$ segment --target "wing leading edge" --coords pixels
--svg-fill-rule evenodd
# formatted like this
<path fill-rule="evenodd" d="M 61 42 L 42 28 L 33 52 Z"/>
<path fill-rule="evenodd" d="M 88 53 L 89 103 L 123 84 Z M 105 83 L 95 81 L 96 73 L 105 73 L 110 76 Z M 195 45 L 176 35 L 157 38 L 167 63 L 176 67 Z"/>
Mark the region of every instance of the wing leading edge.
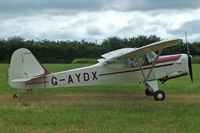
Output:
<path fill-rule="evenodd" d="M 180 39 L 173 39 L 175 40 L 163 41 L 162 41 L 154 43 L 138 48 L 126 48 L 120 49 L 107 53 L 101 56 L 104 58 L 98 60 L 99 62 L 104 63 L 115 60 L 115 59 L 120 58 L 135 56 L 139 56 L 149 52 L 152 51 L 162 51 L 163 49 L 177 45 L 183 41 Z"/>

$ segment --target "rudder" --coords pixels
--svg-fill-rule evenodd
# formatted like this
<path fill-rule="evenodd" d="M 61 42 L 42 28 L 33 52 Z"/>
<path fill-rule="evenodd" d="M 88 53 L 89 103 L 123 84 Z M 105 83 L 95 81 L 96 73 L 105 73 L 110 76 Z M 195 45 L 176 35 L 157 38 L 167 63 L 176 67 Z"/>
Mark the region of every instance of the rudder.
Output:
<path fill-rule="evenodd" d="M 9 72 L 9 85 L 14 88 L 25 88 L 25 82 L 38 77 L 45 76 L 49 74 L 50 74 L 38 61 L 31 52 L 30 50 L 23 48 L 19 48 L 21 49 L 16 50 L 13 54 L 11 58 Z"/>

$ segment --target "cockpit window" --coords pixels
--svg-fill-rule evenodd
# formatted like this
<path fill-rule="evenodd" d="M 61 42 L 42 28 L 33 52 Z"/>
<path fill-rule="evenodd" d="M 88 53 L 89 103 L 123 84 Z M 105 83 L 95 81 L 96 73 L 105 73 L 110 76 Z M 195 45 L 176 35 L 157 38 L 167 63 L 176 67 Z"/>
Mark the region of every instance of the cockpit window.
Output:
<path fill-rule="evenodd" d="M 149 64 L 149 63 L 148 59 L 146 55 L 144 55 L 142 56 L 143 60 L 142 65 L 144 65 Z"/>
<path fill-rule="evenodd" d="M 117 59 L 117 60 L 110 62 L 106 65 L 108 68 L 117 69 L 123 69 L 127 67 L 127 64 L 124 59 Z"/>
<path fill-rule="evenodd" d="M 151 63 L 151 61 L 155 60 L 157 56 L 154 52 L 150 52 L 146 54 L 138 57 L 137 58 L 133 56 L 134 57 L 125 58 L 121 59 L 117 59 L 113 61 L 107 63 L 109 64 L 105 65 L 109 68 L 116 69 L 127 69 L 132 68 L 139 67 L 139 65 L 143 65 L 141 66 L 147 65 Z"/>
<path fill-rule="evenodd" d="M 144 65 L 150 64 L 149 63 L 149 61 L 146 54 L 137 58 L 139 59 L 137 61 L 136 58 L 130 58 L 129 61 L 130 67 L 139 67 L 139 64 Z M 139 62 L 138 63 L 138 61 L 139 61 Z"/>
<path fill-rule="evenodd" d="M 129 61 L 130 67 L 134 67 L 138 66 L 138 62 L 133 58 L 130 58 Z"/>

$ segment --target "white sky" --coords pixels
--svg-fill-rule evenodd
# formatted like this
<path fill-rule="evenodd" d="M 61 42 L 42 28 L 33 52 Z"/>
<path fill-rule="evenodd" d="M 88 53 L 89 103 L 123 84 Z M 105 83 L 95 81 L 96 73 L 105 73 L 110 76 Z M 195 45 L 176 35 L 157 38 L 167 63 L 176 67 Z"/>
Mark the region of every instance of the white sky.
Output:
<path fill-rule="evenodd" d="M 141 35 L 149 35 L 154 34 L 164 39 L 171 39 L 178 38 L 185 39 L 184 35 L 187 31 L 189 42 L 200 41 L 200 0 L 33 0 L 11 0 L 13 1 L 0 0 L 0 38 L 6 38 L 14 36 L 20 36 L 26 39 L 43 40 L 43 39 L 54 40 L 83 40 L 94 42 L 97 40 L 100 44 L 104 38 L 115 36 L 122 37 L 127 37 L 125 38 Z"/>

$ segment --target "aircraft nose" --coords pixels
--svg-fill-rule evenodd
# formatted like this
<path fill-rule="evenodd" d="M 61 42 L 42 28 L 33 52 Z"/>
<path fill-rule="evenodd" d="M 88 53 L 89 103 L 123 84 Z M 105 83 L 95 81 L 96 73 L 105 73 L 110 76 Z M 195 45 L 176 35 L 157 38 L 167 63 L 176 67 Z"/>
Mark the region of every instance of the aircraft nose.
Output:
<path fill-rule="evenodd" d="M 191 60 L 192 56 L 191 55 L 183 54 L 182 55 L 182 60 L 184 60 L 184 61 L 187 65 L 186 64 L 187 68 L 187 69 L 189 73 L 192 83 L 193 81 L 192 65 Z"/>
<path fill-rule="evenodd" d="M 182 54 L 182 58 L 188 65 L 188 58 L 187 54 Z"/>
<path fill-rule="evenodd" d="M 187 54 L 181 54 L 180 58 L 176 61 L 176 64 L 182 64 L 183 63 L 188 65 L 188 58 Z"/>

